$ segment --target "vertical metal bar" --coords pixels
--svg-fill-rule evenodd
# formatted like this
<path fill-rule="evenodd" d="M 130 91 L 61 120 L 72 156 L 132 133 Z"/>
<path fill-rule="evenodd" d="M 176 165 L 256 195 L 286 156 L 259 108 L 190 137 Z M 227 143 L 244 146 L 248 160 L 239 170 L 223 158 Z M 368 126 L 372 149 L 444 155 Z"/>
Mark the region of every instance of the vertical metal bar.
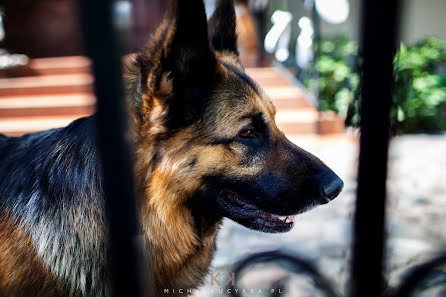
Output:
<path fill-rule="evenodd" d="M 121 58 L 112 21 L 112 0 L 80 0 L 80 7 L 86 51 L 93 63 L 93 71 L 95 78 L 94 86 L 97 99 L 97 112 L 98 144 L 102 157 L 104 180 L 105 210 L 109 225 L 110 247 L 108 255 L 108 263 L 112 281 L 113 296 L 141 296 L 141 287 L 139 281 L 137 265 L 137 250 L 135 244 L 135 237 L 137 230 L 133 185 L 132 170 L 130 159 L 129 148 L 125 140 L 126 126 L 124 102 L 121 72 Z"/>
<path fill-rule="evenodd" d="M 321 22 L 319 14 L 316 7 L 316 1 L 314 0 L 312 6 L 311 13 L 311 17 L 313 24 L 314 31 L 313 40 L 314 56 L 313 58 L 316 63 L 320 56 L 321 29 Z M 319 79 L 319 74 L 315 66 L 315 79 Z"/>
<path fill-rule="evenodd" d="M 393 73 L 393 60 L 396 46 L 399 5 L 397 0 L 376 0 L 372 1 L 362 0 L 362 23 L 361 46 L 363 58 L 361 117 L 361 129 L 357 195 L 356 210 L 354 220 L 353 257 L 350 288 L 350 296 L 354 297 L 377 296 L 381 295 L 383 260 L 385 239 L 384 234 L 387 166 L 389 133 L 389 114 L 392 95 Z"/>
<path fill-rule="evenodd" d="M 320 74 L 317 68 L 317 62 L 320 56 L 321 31 L 321 22 L 319 14 L 316 7 L 316 0 L 313 1 L 311 12 L 311 17 L 313 24 L 314 31 L 313 46 L 314 52 L 313 50 L 314 72 L 313 77 L 319 84 Z M 317 134 L 321 134 L 321 110 L 320 97 L 319 99 L 320 94 L 319 85 L 314 91 L 314 95 L 316 99 L 318 115 L 318 119 L 316 125 L 316 130 Z"/>

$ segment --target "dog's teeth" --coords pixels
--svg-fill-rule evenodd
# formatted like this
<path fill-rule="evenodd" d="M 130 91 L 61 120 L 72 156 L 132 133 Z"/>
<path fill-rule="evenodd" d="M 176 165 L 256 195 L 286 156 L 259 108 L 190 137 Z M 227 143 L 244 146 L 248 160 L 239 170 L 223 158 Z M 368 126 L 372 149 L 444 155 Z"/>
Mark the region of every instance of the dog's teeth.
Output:
<path fill-rule="evenodd" d="M 285 222 L 287 219 L 287 217 L 285 216 L 279 216 L 278 219 Z"/>
<path fill-rule="evenodd" d="M 289 219 L 287 217 L 285 222 L 289 224 L 289 223 L 293 222 Z"/>

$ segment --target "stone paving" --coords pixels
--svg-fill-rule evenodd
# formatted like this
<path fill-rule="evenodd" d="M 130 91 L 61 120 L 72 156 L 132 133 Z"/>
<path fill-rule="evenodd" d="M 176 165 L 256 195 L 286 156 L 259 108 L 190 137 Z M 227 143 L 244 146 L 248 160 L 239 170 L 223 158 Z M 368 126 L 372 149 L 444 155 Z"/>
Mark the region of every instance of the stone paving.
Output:
<path fill-rule="evenodd" d="M 351 222 L 355 197 L 358 148 L 358 142 L 346 137 L 328 137 L 322 138 L 304 136 L 290 138 L 297 144 L 316 155 L 334 170 L 346 183 L 341 195 L 330 203 L 319 207 L 299 216 L 293 229 L 285 234 L 266 234 L 250 230 L 226 219 L 218 237 L 218 247 L 213 263 L 212 272 L 229 271 L 231 264 L 254 252 L 276 249 L 286 250 L 308 258 L 329 279 L 339 292 L 345 292 L 346 282 L 349 268 L 348 263 L 351 234 Z M 442 220 L 446 212 L 446 134 L 441 135 L 409 135 L 396 137 L 392 140 L 389 155 L 389 163 L 387 223 L 389 236 L 387 252 L 388 259 L 386 276 L 390 284 L 395 284 L 404 269 L 437 251 L 446 248 L 446 237 L 445 233 L 446 221 Z M 281 267 L 267 265 L 260 265 L 244 276 L 242 282 L 248 288 L 264 288 L 261 295 L 258 290 L 242 296 L 270 296 L 265 292 L 275 287 L 273 283 L 287 275 Z M 302 277 L 292 276 L 288 284 L 278 296 L 319 296 L 311 284 L 311 280 Z M 209 276 L 206 283 L 195 295 L 200 296 L 224 296 L 215 284 L 211 285 Z M 438 291 L 430 291 L 425 296 L 440 296 Z"/>

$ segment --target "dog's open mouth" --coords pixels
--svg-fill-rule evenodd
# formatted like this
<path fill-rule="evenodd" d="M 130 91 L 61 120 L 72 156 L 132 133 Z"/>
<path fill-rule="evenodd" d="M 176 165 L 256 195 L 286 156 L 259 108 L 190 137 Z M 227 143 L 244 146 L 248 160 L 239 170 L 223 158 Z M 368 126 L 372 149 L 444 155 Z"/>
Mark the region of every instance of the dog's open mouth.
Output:
<path fill-rule="evenodd" d="M 217 199 L 225 214 L 225 216 L 249 228 L 265 232 L 275 233 L 278 232 L 287 232 L 293 227 L 295 220 L 295 216 L 287 215 L 289 216 L 283 216 L 271 213 L 260 209 L 256 206 L 249 203 L 236 194 L 228 192 L 222 192 Z"/>

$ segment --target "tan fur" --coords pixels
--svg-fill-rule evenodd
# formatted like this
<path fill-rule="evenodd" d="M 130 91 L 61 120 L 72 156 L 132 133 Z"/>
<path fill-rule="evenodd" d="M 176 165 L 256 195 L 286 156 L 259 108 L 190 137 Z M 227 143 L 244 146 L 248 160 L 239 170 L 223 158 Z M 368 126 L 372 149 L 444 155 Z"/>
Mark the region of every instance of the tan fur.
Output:
<path fill-rule="evenodd" d="M 207 106 L 208 111 L 202 120 L 182 128 L 163 140 L 159 140 L 166 133 L 173 133 L 165 127 L 165 117 L 168 112 L 169 101 L 173 93 L 173 83 L 170 73 L 163 69 L 162 59 L 169 55 L 170 49 L 175 33 L 175 20 L 168 16 L 158 29 L 143 53 L 139 57 L 139 65 L 150 65 L 145 69 L 134 69 L 134 74 L 139 75 L 141 82 L 140 107 L 133 110 L 133 122 L 132 133 L 135 144 L 135 174 L 137 185 L 140 223 L 151 245 L 150 253 L 154 279 L 155 294 L 162 294 L 163 289 L 183 289 L 196 288 L 202 281 L 212 259 L 216 236 L 220 223 L 198 236 L 196 223 L 190 209 L 186 205 L 191 196 L 202 187 L 204 176 L 222 172 L 234 176 L 244 176 L 255 175 L 261 170 L 260 166 L 241 166 L 239 158 L 241 149 L 237 144 L 223 145 L 211 145 L 214 138 L 234 137 L 246 122 L 239 120 L 241 115 L 256 112 L 263 113 L 275 137 L 283 139 L 283 135 L 277 128 L 274 120 L 275 110 L 270 100 L 254 82 L 255 90 L 226 67 L 231 67 L 240 73 L 244 73 L 244 69 L 235 53 L 226 50 L 214 52 L 216 60 L 215 72 L 217 84 Z M 245 96 L 238 104 L 234 105 L 227 99 L 236 96 Z M 194 163 L 193 167 L 188 165 Z"/>
<path fill-rule="evenodd" d="M 69 294 L 46 268 L 43 263 L 38 257 L 31 243 L 31 239 L 28 234 L 14 223 L 5 213 L 0 213 L 0 268 L 0 297 L 18 296 L 25 297 L 55 297 L 70 296 Z"/>
<path fill-rule="evenodd" d="M 160 146 L 156 141 L 156 136 L 165 131 L 163 116 L 166 111 L 166 99 L 171 91 L 167 78 L 165 84 L 160 86 L 163 90 L 155 92 L 164 96 L 153 96 L 148 93 L 144 94 L 143 100 L 151 103 L 145 103 L 147 115 L 143 115 L 143 119 L 136 128 L 136 175 L 139 188 L 139 207 L 142 226 L 151 244 L 151 257 L 155 282 L 155 288 L 158 293 L 164 289 L 181 288 L 196 288 L 209 267 L 215 247 L 215 241 L 219 224 L 201 239 L 196 237 L 196 227 L 189 209 L 185 205 L 190 196 L 201 187 L 203 175 L 224 171 L 235 176 L 255 175 L 261 168 L 239 166 L 236 155 L 237 147 L 217 146 L 208 145 L 210 140 L 202 135 L 197 135 L 199 122 L 179 131 Z M 252 90 L 247 91 L 245 104 L 236 107 L 225 104 L 225 96 L 240 93 L 234 80 L 239 84 L 245 83 L 234 74 L 224 68 L 221 63 L 229 63 L 238 69 L 243 69 L 234 56 L 220 54 L 218 67 L 219 85 L 215 94 L 215 104 L 210 107 L 215 113 L 211 130 L 223 137 L 229 133 L 236 133 L 243 123 L 236 120 L 242 113 L 261 111 L 266 115 L 272 126 L 275 126 L 274 121 L 275 110 L 270 100 L 262 92 L 259 96 Z M 162 156 L 159 162 L 155 162 L 155 152 Z M 197 162 L 191 170 L 188 165 L 193 159 Z M 283 136 L 276 126 L 274 130 L 279 137 Z"/>
<path fill-rule="evenodd" d="M 144 52 L 139 55 L 129 76 L 132 87 L 128 95 L 130 126 L 130 135 L 134 151 L 134 171 L 139 224 L 147 247 L 153 283 L 149 287 L 153 288 L 155 296 L 165 296 L 164 289 L 175 290 L 174 296 L 188 296 L 188 289 L 195 289 L 202 283 L 211 263 L 216 244 L 216 236 L 224 216 L 255 230 L 267 231 L 264 226 L 246 223 L 231 215 L 234 209 L 223 205 L 222 199 L 229 198 L 231 182 L 237 183 L 238 188 L 251 186 L 249 197 L 256 198 L 260 184 L 274 187 L 274 182 L 263 182 L 262 175 L 278 170 L 278 179 L 288 176 L 294 168 L 281 171 L 280 165 L 296 164 L 301 160 L 293 155 L 299 153 L 307 157 L 299 168 L 299 175 L 288 183 L 299 181 L 300 177 L 305 175 L 312 162 L 319 166 L 320 161 L 289 142 L 276 126 L 274 106 L 258 85 L 245 75 L 234 46 L 214 50 L 208 44 L 207 30 L 202 30 L 207 24 L 202 0 L 188 3 L 182 0 L 173 3 L 188 13 L 180 18 L 179 9 L 170 11 Z M 46 269 L 33 248 L 31 238 L 4 214 L 0 214 L 0 296 L 68 296 L 67 292 Z M 106 241 L 103 236 L 106 232 L 93 227 L 93 231 L 83 243 L 95 247 Z M 277 195 L 265 194 L 264 202 L 274 204 Z M 92 277 L 99 279 L 98 288 L 107 290 L 98 273 Z M 287 194 L 289 186 L 285 182 L 285 188 L 276 191 L 279 195 Z M 71 281 L 76 285 L 79 273 L 70 273 Z M 91 253 L 100 266 L 101 254 Z M 214 49 L 219 48 L 219 39 L 212 39 Z M 226 32 L 217 21 L 214 25 L 220 32 Z M 202 17 L 202 25 L 195 23 L 197 17 Z M 69 246 L 70 250 L 65 254 L 70 254 L 78 248 Z M 80 212 L 79 220 L 84 220 L 84 213 Z M 96 223 L 103 223 L 99 215 Z M 256 212 L 263 210 L 260 204 Z M 184 29 L 191 26 L 187 32 L 178 28 Z M 70 258 L 73 263 L 78 259 Z M 194 15 L 199 9 L 203 11 Z"/>
<path fill-rule="evenodd" d="M 195 235 L 195 226 L 189 210 L 184 204 L 186 200 L 200 185 L 200 170 L 187 171 L 189 159 L 196 155 L 206 155 L 197 147 L 193 153 L 185 154 L 182 150 L 189 131 L 185 130 L 169 141 L 163 151 L 163 158 L 160 164 L 151 172 L 152 165 L 150 161 L 150 156 L 146 152 L 153 152 L 154 148 L 149 148 L 143 140 L 137 150 L 140 156 L 136 159 L 143 162 L 137 162 L 137 172 L 138 180 L 143 184 L 140 195 L 139 207 L 142 219 L 141 223 L 151 243 L 151 256 L 156 282 L 155 287 L 158 291 L 167 288 L 195 288 L 203 274 L 207 271 L 215 246 L 215 237 L 218 226 L 203 238 L 199 240 Z M 143 181 L 150 179 L 149 183 Z"/>

